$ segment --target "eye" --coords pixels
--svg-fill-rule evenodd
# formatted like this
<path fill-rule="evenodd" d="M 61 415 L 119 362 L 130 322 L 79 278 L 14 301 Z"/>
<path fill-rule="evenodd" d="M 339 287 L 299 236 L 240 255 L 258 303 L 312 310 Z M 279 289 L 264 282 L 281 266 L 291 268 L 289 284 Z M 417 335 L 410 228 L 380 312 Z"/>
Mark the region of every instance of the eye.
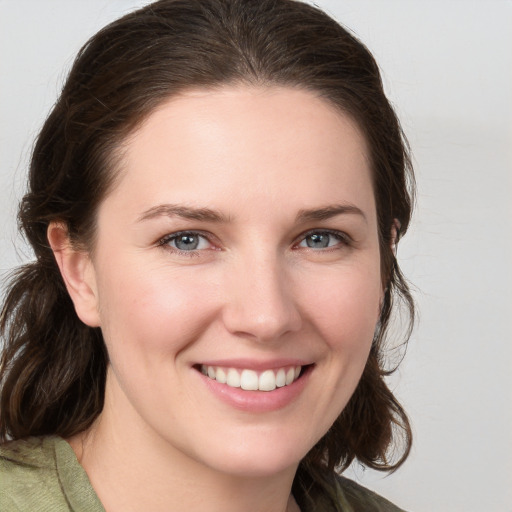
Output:
<path fill-rule="evenodd" d="M 212 245 L 206 236 L 200 233 L 191 231 L 187 231 L 185 232 L 179 232 L 168 235 L 159 241 L 159 245 L 182 252 L 188 252 L 208 249 L 212 247 Z"/>
<path fill-rule="evenodd" d="M 314 249 L 325 249 L 347 243 L 346 237 L 341 232 L 323 231 L 312 231 L 305 235 L 298 245 L 298 247 L 302 247 Z"/>

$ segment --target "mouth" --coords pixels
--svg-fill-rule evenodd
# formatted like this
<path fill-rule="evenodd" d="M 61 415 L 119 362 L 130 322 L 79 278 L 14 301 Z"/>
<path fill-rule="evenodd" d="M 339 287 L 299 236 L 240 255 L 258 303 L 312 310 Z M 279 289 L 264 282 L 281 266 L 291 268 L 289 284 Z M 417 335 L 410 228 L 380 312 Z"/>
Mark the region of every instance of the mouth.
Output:
<path fill-rule="evenodd" d="M 212 366 L 203 364 L 196 367 L 201 373 L 210 379 L 233 388 L 239 388 L 245 391 L 259 391 L 268 392 L 273 391 L 278 388 L 283 388 L 292 384 L 302 377 L 302 375 L 313 365 L 297 366 L 287 366 L 259 371 L 248 369 L 217 366 Z"/>

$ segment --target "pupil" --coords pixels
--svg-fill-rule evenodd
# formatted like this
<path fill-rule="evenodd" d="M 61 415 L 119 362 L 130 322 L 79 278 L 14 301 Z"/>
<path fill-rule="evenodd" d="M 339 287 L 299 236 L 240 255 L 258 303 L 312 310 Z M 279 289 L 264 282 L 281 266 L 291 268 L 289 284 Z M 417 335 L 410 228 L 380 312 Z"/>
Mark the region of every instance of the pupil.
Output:
<path fill-rule="evenodd" d="M 313 234 L 308 237 L 307 242 L 308 247 L 313 248 L 324 248 L 328 246 L 329 240 L 329 235 L 321 234 Z"/>
<path fill-rule="evenodd" d="M 193 250 L 197 248 L 198 244 L 198 237 L 191 235 L 183 235 L 176 239 L 175 243 L 177 248 L 181 250 Z"/>

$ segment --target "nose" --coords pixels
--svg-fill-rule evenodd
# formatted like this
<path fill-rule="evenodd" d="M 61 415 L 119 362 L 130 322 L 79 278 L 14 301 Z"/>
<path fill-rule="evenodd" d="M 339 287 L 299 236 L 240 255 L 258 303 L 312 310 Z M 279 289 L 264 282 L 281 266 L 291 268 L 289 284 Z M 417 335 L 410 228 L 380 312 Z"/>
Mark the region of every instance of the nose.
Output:
<path fill-rule="evenodd" d="M 284 265 L 280 265 L 277 257 L 263 257 L 259 258 L 242 259 L 229 270 L 226 302 L 223 311 L 223 319 L 226 329 L 236 336 L 248 338 L 263 342 L 267 342 L 277 340 L 286 334 L 300 330 L 302 323 L 301 315 L 293 291 L 293 285 L 285 270 Z"/>

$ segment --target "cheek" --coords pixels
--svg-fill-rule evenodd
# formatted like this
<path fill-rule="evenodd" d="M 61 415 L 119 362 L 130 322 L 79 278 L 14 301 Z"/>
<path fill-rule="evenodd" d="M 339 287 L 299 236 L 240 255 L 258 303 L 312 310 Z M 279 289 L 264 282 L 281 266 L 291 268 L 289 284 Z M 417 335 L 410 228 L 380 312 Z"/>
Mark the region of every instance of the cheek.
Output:
<path fill-rule="evenodd" d="M 379 303 L 381 294 L 380 275 L 376 265 L 355 265 L 334 269 L 327 269 L 323 272 L 317 272 L 314 281 L 314 293 L 309 293 L 309 301 L 303 287 L 303 311 L 314 331 L 310 339 L 322 340 L 322 356 L 318 364 L 319 379 L 314 381 L 316 388 L 316 397 L 311 408 L 311 430 L 317 437 L 311 439 L 312 445 L 327 431 L 348 403 L 362 375 L 371 347 L 378 318 Z M 308 285 L 313 285 L 313 279 Z"/>
<path fill-rule="evenodd" d="M 347 355 L 352 351 L 365 353 L 372 340 L 378 318 L 382 293 L 381 289 L 379 272 L 367 267 L 365 268 L 347 268 L 340 271 L 316 275 L 314 281 L 314 293 L 309 294 L 309 301 L 305 297 L 302 302 L 306 311 L 312 322 L 333 351 L 342 351 Z"/>
<path fill-rule="evenodd" d="M 121 265 L 117 269 L 105 268 L 99 289 L 101 327 L 110 353 L 116 353 L 120 346 L 123 350 L 122 358 L 134 356 L 149 359 L 167 354 L 173 356 L 194 339 L 208 323 L 215 312 L 213 290 L 204 286 L 193 276 L 158 268 L 144 268 L 144 271 L 121 271 Z M 127 352 L 128 347 L 133 353 Z M 131 268 L 141 267 L 136 265 Z"/>

